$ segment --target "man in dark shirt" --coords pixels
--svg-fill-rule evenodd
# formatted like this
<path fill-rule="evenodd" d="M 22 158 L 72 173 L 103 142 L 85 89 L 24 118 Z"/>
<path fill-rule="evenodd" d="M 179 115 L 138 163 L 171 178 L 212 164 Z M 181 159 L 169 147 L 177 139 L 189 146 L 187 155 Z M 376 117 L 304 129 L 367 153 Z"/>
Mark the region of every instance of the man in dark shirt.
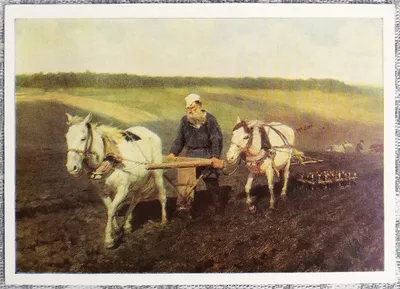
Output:
<path fill-rule="evenodd" d="M 180 124 L 178 130 L 177 136 L 171 147 L 169 156 L 178 156 L 185 146 L 187 150 L 186 156 L 196 158 L 211 158 L 214 164 L 218 163 L 222 149 L 222 143 L 223 139 L 221 130 L 215 117 L 211 114 L 202 109 L 202 104 L 200 100 L 200 96 L 196 94 L 190 94 L 185 98 L 186 104 L 187 114 L 181 118 Z M 221 198 L 220 194 L 219 179 L 220 170 L 218 169 L 210 167 L 198 167 L 196 170 L 196 178 L 202 177 L 207 187 L 207 189 L 217 196 L 219 202 Z M 183 208 L 187 209 L 191 210 L 191 208 Z"/>

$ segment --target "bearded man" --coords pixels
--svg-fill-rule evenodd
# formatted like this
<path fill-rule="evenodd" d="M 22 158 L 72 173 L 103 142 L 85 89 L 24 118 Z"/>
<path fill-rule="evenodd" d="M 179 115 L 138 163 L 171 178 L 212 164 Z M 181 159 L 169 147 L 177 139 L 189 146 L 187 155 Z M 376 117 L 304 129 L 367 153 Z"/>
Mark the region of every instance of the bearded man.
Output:
<path fill-rule="evenodd" d="M 181 119 L 176 138 L 172 144 L 169 156 L 178 156 L 185 146 L 187 150 L 186 156 L 196 158 L 211 158 L 214 163 L 218 163 L 222 149 L 222 143 L 223 139 L 221 130 L 215 117 L 211 114 L 202 108 L 202 104 L 200 100 L 200 96 L 196 94 L 191 94 L 185 97 L 187 113 Z M 198 167 L 196 170 L 196 178 L 202 177 L 207 188 L 210 191 L 217 197 L 218 206 L 221 202 L 221 194 L 219 184 L 219 178 L 220 172 L 218 169 L 210 167 Z M 191 210 L 192 200 L 190 200 L 188 207 L 177 209 Z M 182 204 L 177 205 L 182 207 Z"/>

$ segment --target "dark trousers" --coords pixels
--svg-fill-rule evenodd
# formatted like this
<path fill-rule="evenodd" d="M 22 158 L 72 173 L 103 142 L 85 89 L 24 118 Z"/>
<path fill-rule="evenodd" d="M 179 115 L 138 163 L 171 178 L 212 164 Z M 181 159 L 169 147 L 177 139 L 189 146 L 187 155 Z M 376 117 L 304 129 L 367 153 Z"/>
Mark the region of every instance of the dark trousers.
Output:
<path fill-rule="evenodd" d="M 213 168 L 207 167 L 201 167 L 196 170 L 197 179 L 203 172 L 203 180 L 206 187 L 206 191 L 195 191 L 195 196 L 196 202 L 192 205 L 194 205 L 192 213 L 195 215 L 207 207 L 211 204 L 215 207 L 215 212 L 223 211 L 224 204 L 224 197 L 221 188 L 219 184 L 219 170 Z M 197 202 L 203 200 L 199 203 Z"/>

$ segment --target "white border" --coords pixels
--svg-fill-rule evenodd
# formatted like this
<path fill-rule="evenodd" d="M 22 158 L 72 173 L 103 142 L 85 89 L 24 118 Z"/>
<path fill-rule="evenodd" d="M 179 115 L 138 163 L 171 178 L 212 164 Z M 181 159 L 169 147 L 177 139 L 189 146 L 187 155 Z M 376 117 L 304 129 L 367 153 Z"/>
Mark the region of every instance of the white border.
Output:
<path fill-rule="evenodd" d="M 348 5 L 332 4 L 328 5 L 316 4 L 243 4 L 238 4 L 143 4 L 127 5 L 123 4 L 111 5 L 9 5 L 5 7 L 5 195 L 5 284 L 61 285 L 203 285 L 241 284 L 245 285 L 266 284 L 289 284 L 370 283 L 395 283 L 395 277 L 395 123 L 394 22 L 394 5 Z M 383 18 L 384 34 L 384 48 L 385 146 L 384 206 L 385 230 L 385 270 L 381 272 L 326 273 L 261 273 L 231 274 L 92 274 L 16 274 L 15 253 L 15 146 L 15 89 L 14 85 L 15 73 L 15 20 L 23 18 L 177 18 L 252 18 L 256 17 L 283 18 L 295 17 L 300 18 Z"/>

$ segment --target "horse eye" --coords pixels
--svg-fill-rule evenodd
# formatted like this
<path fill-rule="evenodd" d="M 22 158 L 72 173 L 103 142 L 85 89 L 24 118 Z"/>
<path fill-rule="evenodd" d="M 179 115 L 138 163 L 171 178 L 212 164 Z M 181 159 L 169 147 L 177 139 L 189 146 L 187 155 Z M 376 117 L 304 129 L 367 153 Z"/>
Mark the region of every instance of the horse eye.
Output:
<path fill-rule="evenodd" d="M 86 140 L 86 136 L 85 138 L 82 138 L 81 141 L 85 141 Z"/>

